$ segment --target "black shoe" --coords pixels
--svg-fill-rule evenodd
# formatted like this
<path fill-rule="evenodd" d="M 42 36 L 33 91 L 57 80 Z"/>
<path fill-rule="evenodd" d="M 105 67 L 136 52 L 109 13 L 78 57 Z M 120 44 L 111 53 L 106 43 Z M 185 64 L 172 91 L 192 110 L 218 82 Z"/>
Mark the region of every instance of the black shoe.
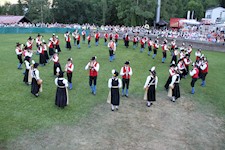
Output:
<path fill-rule="evenodd" d="M 116 110 L 119 110 L 117 107 Z"/>
<path fill-rule="evenodd" d="M 110 109 L 113 111 L 114 111 L 114 109 Z"/>
<path fill-rule="evenodd" d="M 128 95 L 126 95 L 124 96 L 128 98 Z"/>
<path fill-rule="evenodd" d="M 40 94 L 35 94 L 36 97 L 40 96 L 38 95 Z"/>

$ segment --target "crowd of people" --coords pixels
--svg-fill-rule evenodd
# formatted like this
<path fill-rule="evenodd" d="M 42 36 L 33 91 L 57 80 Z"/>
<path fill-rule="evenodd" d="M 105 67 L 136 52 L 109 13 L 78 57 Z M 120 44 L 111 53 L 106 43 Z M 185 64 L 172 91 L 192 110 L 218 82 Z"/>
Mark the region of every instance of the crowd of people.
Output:
<path fill-rule="evenodd" d="M 42 80 L 38 68 L 39 64 L 44 67 L 47 63 L 53 62 L 53 75 L 56 77 L 55 82 L 57 89 L 55 99 L 55 104 L 58 106 L 63 108 L 68 105 L 69 100 L 68 95 L 68 90 L 66 89 L 72 90 L 72 79 L 74 67 L 72 58 L 68 58 L 67 63 L 64 68 L 60 65 L 59 53 L 65 52 L 60 47 L 60 41 L 57 35 L 53 33 L 48 42 L 44 41 L 42 35 L 38 34 L 36 38 L 28 37 L 26 44 L 16 43 L 16 52 L 18 60 L 19 60 L 18 69 L 22 69 L 23 62 L 25 66 L 24 79 L 24 83 L 31 86 L 31 93 L 38 97 L 42 89 Z M 165 83 L 165 88 L 168 92 L 168 95 L 174 103 L 180 96 L 180 91 L 179 84 L 181 79 L 185 79 L 189 74 L 192 78 L 191 83 L 191 94 L 195 94 L 195 83 L 198 79 L 202 80 L 201 86 L 206 87 L 206 78 L 208 71 L 208 62 L 206 57 L 199 48 L 194 54 L 196 58 L 193 62 L 190 58 L 192 54 L 192 45 L 185 45 L 183 42 L 182 46 L 178 47 L 175 38 L 170 44 L 165 37 L 164 41 L 159 41 L 159 38 L 152 39 L 145 36 L 140 36 L 138 31 L 132 38 L 126 30 L 122 38 L 126 48 L 136 49 L 140 47 L 140 53 L 143 53 L 145 48 L 148 51 L 147 56 L 152 55 L 152 59 L 155 59 L 160 47 L 162 50 L 162 63 L 165 63 L 166 59 L 170 56 L 171 58 L 170 62 L 169 75 L 168 79 Z M 129 91 L 130 79 L 134 72 L 130 65 L 130 61 L 128 59 L 121 68 L 120 72 L 116 70 L 112 69 L 112 77 L 108 81 L 108 86 L 110 89 L 110 93 L 107 101 L 111 104 L 111 111 L 118 110 L 120 102 L 120 94 L 119 90 L 122 86 L 122 96 L 128 97 Z M 66 43 L 66 47 L 69 52 L 73 46 L 81 49 L 80 41 L 82 36 L 82 41 L 83 45 L 87 42 L 87 48 L 91 48 L 91 38 L 95 38 L 95 47 L 99 46 L 100 33 L 97 31 L 87 36 L 85 30 L 80 31 L 75 30 L 71 33 L 67 31 L 64 35 L 64 39 Z M 150 107 L 156 99 L 156 90 L 158 82 L 157 69 L 154 65 L 149 71 L 150 73 L 144 85 L 145 93 L 144 97 L 147 101 L 146 105 Z M 119 34 L 110 30 L 104 32 L 102 45 L 108 48 L 109 52 L 109 60 L 112 64 L 115 59 L 115 51 L 119 48 L 118 45 Z M 96 95 L 97 91 L 97 81 L 98 73 L 100 69 L 100 65 L 97 61 L 97 57 L 93 56 L 84 68 L 84 69 L 89 71 L 89 84 L 92 95 Z M 35 62 L 32 59 L 34 52 L 39 55 L 39 63 Z M 67 80 L 64 76 L 64 71 L 67 75 Z M 132 42 L 133 46 L 130 46 L 130 42 Z M 189 68 L 193 65 L 193 69 Z M 119 74 L 122 78 L 122 81 L 119 76 Z M 36 44 L 36 49 L 34 45 L 34 44 Z"/>

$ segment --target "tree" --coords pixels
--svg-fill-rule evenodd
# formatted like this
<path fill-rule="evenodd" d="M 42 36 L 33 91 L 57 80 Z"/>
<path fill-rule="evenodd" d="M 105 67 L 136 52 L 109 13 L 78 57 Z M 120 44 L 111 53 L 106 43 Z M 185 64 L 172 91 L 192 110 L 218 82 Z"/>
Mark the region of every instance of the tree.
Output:
<path fill-rule="evenodd" d="M 201 1 L 198 1 L 190 0 L 187 5 L 187 10 L 194 11 L 195 15 L 194 13 L 194 18 L 199 19 L 201 19 L 204 15 L 204 11 L 202 3 L 199 2 Z"/>

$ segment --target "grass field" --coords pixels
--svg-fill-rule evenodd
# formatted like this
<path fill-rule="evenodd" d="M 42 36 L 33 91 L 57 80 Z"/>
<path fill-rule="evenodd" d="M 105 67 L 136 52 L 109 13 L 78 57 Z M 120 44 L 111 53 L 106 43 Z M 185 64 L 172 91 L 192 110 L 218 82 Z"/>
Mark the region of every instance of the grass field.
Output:
<path fill-rule="evenodd" d="M 51 62 L 44 67 L 39 66 L 40 76 L 44 80 L 43 91 L 38 98 L 34 97 L 30 92 L 30 86 L 25 85 L 22 81 L 24 77 L 22 73 L 25 68 L 23 64 L 23 70 L 17 70 L 18 61 L 15 52 L 15 42 L 25 43 L 30 34 L 2 34 L 0 36 L 1 72 L 0 79 L 1 77 L 0 100 L 1 104 L 0 115 L 1 122 L 0 123 L 0 148 L 6 142 L 14 139 L 26 133 L 34 133 L 38 130 L 44 130 L 54 125 L 72 125 L 78 123 L 80 119 L 89 116 L 93 107 L 105 102 L 108 94 L 107 82 L 111 75 L 111 71 L 114 67 L 118 72 L 126 60 L 130 60 L 133 71 L 133 75 L 131 81 L 129 93 L 131 98 L 142 99 L 143 95 L 143 86 L 150 68 L 155 65 L 159 81 L 157 92 L 161 94 L 164 90 L 164 85 L 168 77 L 168 70 L 170 58 L 167 58 L 165 65 L 161 63 L 162 55 L 160 49 L 157 56 L 154 60 L 147 55 L 147 49 L 142 53 L 139 52 L 139 48 L 133 50 L 130 42 L 130 48 L 125 49 L 121 40 L 116 53 L 116 59 L 113 63 L 108 61 L 108 49 L 103 44 L 103 39 L 98 47 L 94 46 L 94 41 L 92 38 L 92 47 L 87 49 L 87 44 L 81 44 L 81 50 L 73 46 L 72 51 L 67 51 L 64 47 L 65 43 L 62 33 L 59 37 L 61 41 L 61 47 L 62 51 L 59 56 L 61 65 L 63 68 L 68 58 L 72 56 L 75 67 L 73 78 L 73 89 L 69 92 L 70 102 L 69 106 L 64 109 L 60 109 L 55 106 L 54 102 L 56 87 L 54 83 L 53 68 L 53 63 Z M 203 51 L 209 62 L 209 73 L 206 79 L 206 87 L 201 87 L 200 79 L 196 84 L 196 93 L 193 95 L 190 94 L 191 89 L 190 85 L 191 79 L 190 77 L 181 81 L 182 94 L 188 97 L 193 101 L 198 103 L 198 108 L 204 112 L 210 112 L 224 118 L 225 110 L 224 77 L 225 71 L 223 65 L 225 64 L 224 53 L 208 51 Z M 90 92 L 88 81 L 88 72 L 83 69 L 93 55 L 97 55 L 97 60 L 100 64 L 100 68 L 97 83 L 97 95 L 93 96 Z M 43 34 L 46 41 L 52 35 L 48 34 Z M 34 54 L 33 59 L 38 62 L 39 56 Z M 36 34 L 32 34 L 32 37 L 36 37 Z M 191 58 L 194 60 L 194 53 Z"/>

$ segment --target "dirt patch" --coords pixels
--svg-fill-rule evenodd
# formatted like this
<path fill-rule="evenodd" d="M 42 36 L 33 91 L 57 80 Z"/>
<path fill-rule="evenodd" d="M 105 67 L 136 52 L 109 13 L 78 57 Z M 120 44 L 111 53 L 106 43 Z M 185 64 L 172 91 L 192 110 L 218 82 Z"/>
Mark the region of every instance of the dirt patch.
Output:
<path fill-rule="evenodd" d="M 160 150 L 176 149 L 178 150 L 185 149 L 192 150 L 200 149 L 204 150 L 211 149 L 225 149 L 225 124 L 224 120 L 213 115 L 200 112 L 196 109 L 195 104 L 189 99 L 182 97 L 175 103 L 171 103 L 166 96 L 157 95 L 157 102 L 149 108 L 145 106 L 145 101 L 143 100 L 131 98 L 122 98 L 120 107 L 118 111 L 114 112 L 110 111 L 110 105 L 106 103 L 98 106 L 94 108 L 92 113 L 88 118 L 84 118 L 76 126 L 56 126 L 46 131 L 40 131 L 34 134 L 21 137 L 7 144 L 7 149 L 20 150 L 44 149 L 57 150 L 68 149 L 91 150 L 141 150 L 147 150 L 151 149 Z"/>

